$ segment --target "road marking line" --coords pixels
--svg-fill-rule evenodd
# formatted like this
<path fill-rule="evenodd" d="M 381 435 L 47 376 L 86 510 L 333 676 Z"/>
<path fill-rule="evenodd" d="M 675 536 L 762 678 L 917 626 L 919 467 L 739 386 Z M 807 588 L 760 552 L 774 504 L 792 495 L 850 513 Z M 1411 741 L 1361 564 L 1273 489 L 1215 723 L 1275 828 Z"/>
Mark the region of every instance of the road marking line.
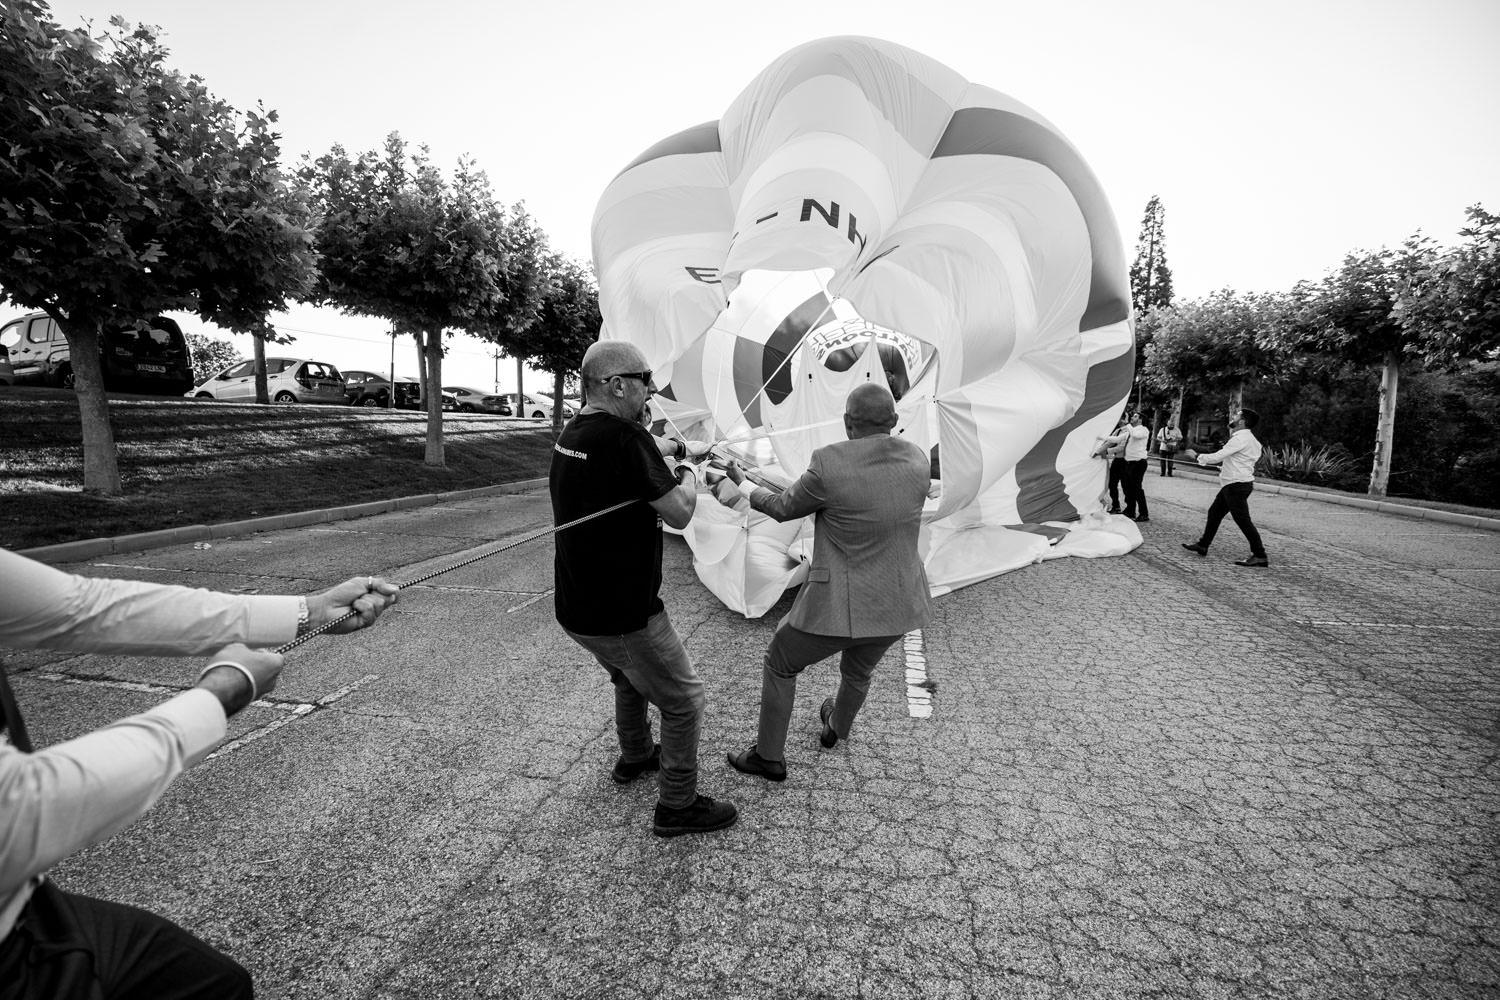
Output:
<path fill-rule="evenodd" d="M 1401 629 L 1500 632 L 1500 627 L 1491 627 L 1471 625 L 1372 622 L 1337 620 L 1313 620 L 1291 619 L 1294 624 L 1314 626 L 1336 626 L 1383 629 Z"/>
<path fill-rule="evenodd" d="M 378 679 L 378 675 L 370 674 L 342 687 L 310 704 L 300 702 L 289 714 L 251 731 L 236 739 L 223 744 L 204 759 L 212 759 L 229 753 L 267 735 L 316 710 L 324 708 L 342 699 L 370 681 Z"/>
<path fill-rule="evenodd" d="M 927 673 L 922 631 L 918 629 L 906 634 L 903 641 L 904 649 L 908 715 L 914 718 L 928 718 L 932 715 L 934 683 L 929 680 Z"/>
<path fill-rule="evenodd" d="M 513 613 L 528 607 L 551 595 L 554 592 L 550 589 L 536 595 L 522 603 L 507 609 L 506 614 Z"/>

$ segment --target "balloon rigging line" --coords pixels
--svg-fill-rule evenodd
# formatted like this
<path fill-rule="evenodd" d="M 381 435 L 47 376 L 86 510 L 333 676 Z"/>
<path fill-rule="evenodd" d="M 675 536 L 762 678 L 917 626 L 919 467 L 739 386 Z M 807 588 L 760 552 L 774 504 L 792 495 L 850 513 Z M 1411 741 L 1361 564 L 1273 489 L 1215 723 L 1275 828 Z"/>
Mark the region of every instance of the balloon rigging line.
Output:
<path fill-rule="evenodd" d="M 636 497 L 584 516 L 567 523 L 541 529 L 507 542 L 496 548 L 418 577 L 398 586 L 404 589 L 426 581 L 537 539 L 578 525 L 613 512 L 637 502 Z M 358 614 L 352 609 L 339 617 L 324 623 L 284 644 L 275 648 L 275 653 L 284 653 L 321 634 Z"/>

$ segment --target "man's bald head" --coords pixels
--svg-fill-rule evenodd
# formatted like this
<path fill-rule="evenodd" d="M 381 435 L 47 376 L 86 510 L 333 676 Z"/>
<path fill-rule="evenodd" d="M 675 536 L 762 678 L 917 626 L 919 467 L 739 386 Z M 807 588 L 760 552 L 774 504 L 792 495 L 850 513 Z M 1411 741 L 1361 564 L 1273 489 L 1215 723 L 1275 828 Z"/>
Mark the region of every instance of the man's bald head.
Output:
<path fill-rule="evenodd" d="M 867 382 L 856 387 L 847 397 L 844 418 L 847 434 L 852 439 L 881 434 L 887 434 L 896 426 L 897 420 L 894 397 L 887 387 L 871 382 Z"/>
<path fill-rule="evenodd" d="M 626 341 L 614 340 L 600 340 L 587 347 L 580 370 L 586 386 L 590 388 L 603 378 L 623 372 L 637 372 L 645 369 L 645 357 L 637 346 Z"/>

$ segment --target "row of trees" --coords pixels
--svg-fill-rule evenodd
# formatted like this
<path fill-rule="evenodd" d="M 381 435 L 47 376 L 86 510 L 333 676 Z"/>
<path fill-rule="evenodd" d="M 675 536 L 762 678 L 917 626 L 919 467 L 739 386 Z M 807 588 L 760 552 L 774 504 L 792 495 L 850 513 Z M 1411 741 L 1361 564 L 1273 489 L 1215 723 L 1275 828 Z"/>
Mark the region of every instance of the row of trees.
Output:
<path fill-rule="evenodd" d="M 239 112 L 211 95 L 202 80 L 172 70 L 154 29 L 114 19 L 100 37 L 57 25 L 43 0 L 11 0 L 0 7 L 0 132 L 9 144 L 0 169 L 0 297 L 53 316 L 68 338 L 83 427 L 86 490 L 118 494 L 120 478 L 99 361 L 100 331 L 170 311 L 191 312 L 225 329 L 253 335 L 263 401 L 265 343 L 289 341 L 271 326 L 270 316 L 294 302 L 324 304 L 385 321 L 395 333 L 412 335 L 421 349 L 424 398 L 438 400 L 444 339 L 460 329 L 490 341 L 508 354 L 554 374 L 556 396 L 599 327 L 597 296 L 589 268 L 549 251 L 545 235 L 519 204 L 505 209 L 473 162 L 462 159 L 450 179 L 394 133 L 382 149 L 351 157 L 339 146 L 290 170 L 282 166 L 274 111 Z M 442 412 L 429 408 L 426 462 L 443 465 Z"/>
<path fill-rule="evenodd" d="M 1164 257 L 1160 203 L 1151 199 L 1131 280 L 1137 308 L 1137 338 L 1142 386 L 1178 418 L 1188 392 L 1223 399 L 1225 413 L 1241 406 L 1248 391 L 1256 395 L 1270 437 L 1279 433 L 1338 445 L 1354 456 L 1370 456 L 1369 494 L 1386 495 L 1392 474 L 1398 393 L 1406 375 L 1419 374 L 1423 401 L 1449 415 L 1453 433 L 1434 427 L 1413 439 L 1412 458 L 1420 464 L 1444 441 L 1447 467 L 1472 478 L 1485 469 L 1481 482 L 1500 476 L 1500 456 L 1489 435 L 1474 436 L 1465 425 L 1483 412 L 1500 387 L 1495 381 L 1500 343 L 1500 219 L 1476 205 L 1468 208 L 1458 244 L 1446 247 L 1418 233 L 1394 249 L 1350 252 L 1339 267 L 1317 281 L 1302 281 L 1287 292 L 1242 293 L 1227 289 L 1199 299 L 1173 302 Z M 1379 386 L 1371 393 L 1376 408 L 1371 448 L 1361 446 L 1348 418 L 1348 397 L 1366 392 L 1375 376 Z M 1430 493 L 1444 476 L 1435 468 L 1424 473 L 1425 489 L 1409 483 L 1403 493 Z M 1160 259 L 1151 269 L 1141 264 L 1152 255 Z"/>

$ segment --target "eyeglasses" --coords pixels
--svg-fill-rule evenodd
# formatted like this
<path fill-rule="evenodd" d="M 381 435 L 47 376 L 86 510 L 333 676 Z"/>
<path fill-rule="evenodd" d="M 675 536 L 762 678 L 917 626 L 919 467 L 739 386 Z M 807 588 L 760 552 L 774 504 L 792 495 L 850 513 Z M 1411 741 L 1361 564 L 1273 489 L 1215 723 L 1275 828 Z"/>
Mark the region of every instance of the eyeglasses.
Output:
<path fill-rule="evenodd" d="M 634 379 L 641 381 L 644 386 L 651 388 L 653 371 L 647 370 L 640 372 L 634 372 L 616 373 L 599 379 L 600 383 L 606 383 L 615 377 Z"/>

